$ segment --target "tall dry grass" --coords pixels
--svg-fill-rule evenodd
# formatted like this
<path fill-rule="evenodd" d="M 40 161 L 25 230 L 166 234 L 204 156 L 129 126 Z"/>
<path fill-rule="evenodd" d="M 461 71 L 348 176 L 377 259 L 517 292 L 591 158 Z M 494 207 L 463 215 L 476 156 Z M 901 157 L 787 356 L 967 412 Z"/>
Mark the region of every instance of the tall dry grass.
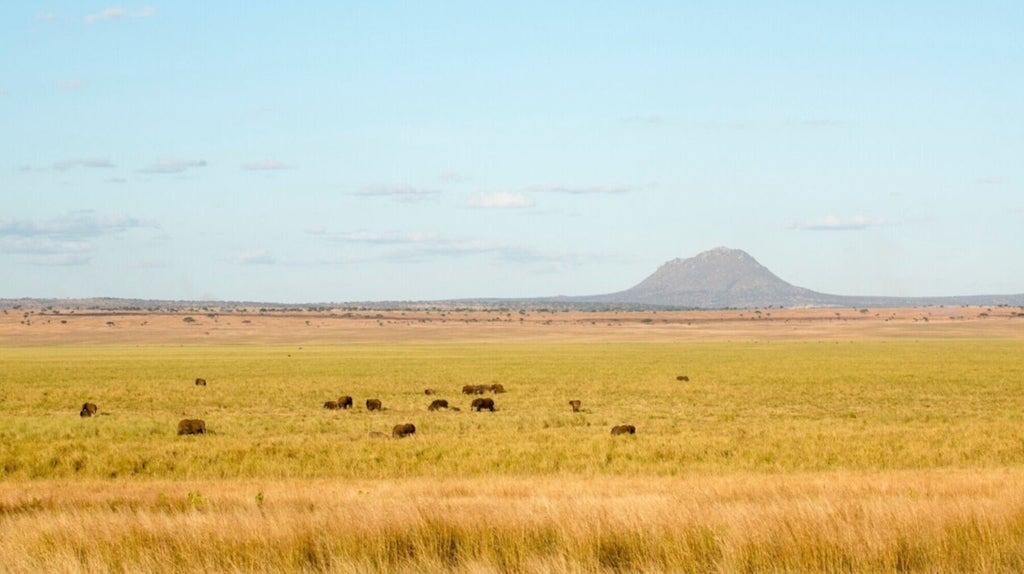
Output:
<path fill-rule="evenodd" d="M 353 481 L 45 482 L 0 486 L 0 547 L 6 572 L 106 572 L 110 571 L 247 572 L 1017 572 L 1024 568 L 1024 471 L 930 471 L 926 472 L 708 476 L 683 479 L 567 478 Z"/>

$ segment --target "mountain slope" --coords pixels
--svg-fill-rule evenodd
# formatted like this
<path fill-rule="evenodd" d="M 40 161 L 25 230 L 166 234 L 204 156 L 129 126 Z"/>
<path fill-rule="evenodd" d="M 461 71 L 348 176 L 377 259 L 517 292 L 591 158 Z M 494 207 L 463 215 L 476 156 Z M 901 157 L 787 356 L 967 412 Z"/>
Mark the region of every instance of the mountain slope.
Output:
<path fill-rule="evenodd" d="M 624 291 L 588 299 L 603 302 L 702 308 L 824 305 L 837 304 L 834 297 L 791 285 L 779 278 L 744 251 L 719 247 L 686 259 L 674 259 L 664 264 L 651 275 L 635 286 Z"/>
<path fill-rule="evenodd" d="M 686 259 L 674 259 L 664 264 L 651 275 L 630 289 L 610 294 L 569 299 L 577 303 L 619 305 L 643 307 L 712 308 L 801 307 L 891 307 L 929 305 L 999 305 L 1024 306 L 1024 294 L 1002 295 L 979 295 L 932 297 L 843 296 L 822 293 L 791 285 L 779 278 L 744 251 L 719 247 Z"/>

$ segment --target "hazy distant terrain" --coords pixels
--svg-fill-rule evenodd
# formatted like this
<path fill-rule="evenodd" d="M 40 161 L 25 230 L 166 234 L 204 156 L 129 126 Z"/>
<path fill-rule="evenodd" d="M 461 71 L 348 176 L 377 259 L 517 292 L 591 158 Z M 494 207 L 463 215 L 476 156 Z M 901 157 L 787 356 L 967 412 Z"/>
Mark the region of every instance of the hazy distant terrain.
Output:
<path fill-rule="evenodd" d="M 1024 306 L 1024 293 L 999 295 L 973 294 L 927 297 L 854 296 L 827 294 L 792 285 L 777 276 L 744 251 L 719 247 L 686 259 L 677 258 L 667 262 L 638 284 L 626 290 L 602 295 L 543 297 L 520 299 L 482 298 L 433 301 L 381 301 L 284 303 L 244 301 L 186 301 L 106 298 L 56 299 L 0 299 L 0 309 L 35 309 L 58 308 L 91 310 L 198 311 L 213 309 L 275 310 L 364 309 L 484 308 L 592 310 L 615 309 L 641 310 L 650 309 L 733 309 L 819 307 L 858 307 L 885 308 L 946 305 Z"/>

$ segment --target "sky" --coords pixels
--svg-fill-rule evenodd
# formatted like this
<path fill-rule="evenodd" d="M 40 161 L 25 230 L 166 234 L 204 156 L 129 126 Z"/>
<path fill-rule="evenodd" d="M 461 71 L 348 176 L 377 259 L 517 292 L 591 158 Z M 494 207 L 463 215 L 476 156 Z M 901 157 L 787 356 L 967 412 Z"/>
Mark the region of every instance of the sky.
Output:
<path fill-rule="evenodd" d="M 245 1 L 108 3 L 79 1 L 0 2 L 0 298 L 101 297 L 300 303 L 603 294 L 630 288 L 668 261 L 722 246 L 744 250 L 788 283 L 818 291 L 846 295 L 924 296 L 1023 293 L 1024 285 L 1024 2 L 1010 1 L 543 2 L 313 1 L 289 4 Z"/>

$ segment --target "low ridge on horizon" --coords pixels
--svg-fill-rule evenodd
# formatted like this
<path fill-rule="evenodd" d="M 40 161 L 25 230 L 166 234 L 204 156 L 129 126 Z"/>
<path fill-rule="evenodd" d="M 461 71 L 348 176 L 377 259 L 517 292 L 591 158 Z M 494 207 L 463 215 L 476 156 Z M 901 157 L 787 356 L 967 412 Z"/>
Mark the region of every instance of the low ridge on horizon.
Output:
<path fill-rule="evenodd" d="M 678 309 L 776 308 L 811 307 L 907 307 L 925 305 L 1004 305 L 1024 307 L 1024 293 L 1000 295 L 985 294 L 932 297 L 848 296 L 823 293 L 792 285 L 777 276 L 745 251 L 720 246 L 687 258 L 675 258 L 664 263 L 650 275 L 629 289 L 604 295 L 521 298 L 491 298 L 485 297 L 442 300 L 367 301 L 287 303 L 228 300 L 205 301 L 96 297 L 54 299 L 50 298 L 26 298 L 0 299 L 0 308 L 41 308 L 63 305 L 74 308 L 121 310 L 155 308 L 182 309 L 211 304 L 235 308 L 269 306 L 284 308 L 315 308 L 354 305 L 371 308 L 417 307 L 430 304 L 496 306 L 515 305 L 529 307 L 554 305 L 587 308 Z"/>

